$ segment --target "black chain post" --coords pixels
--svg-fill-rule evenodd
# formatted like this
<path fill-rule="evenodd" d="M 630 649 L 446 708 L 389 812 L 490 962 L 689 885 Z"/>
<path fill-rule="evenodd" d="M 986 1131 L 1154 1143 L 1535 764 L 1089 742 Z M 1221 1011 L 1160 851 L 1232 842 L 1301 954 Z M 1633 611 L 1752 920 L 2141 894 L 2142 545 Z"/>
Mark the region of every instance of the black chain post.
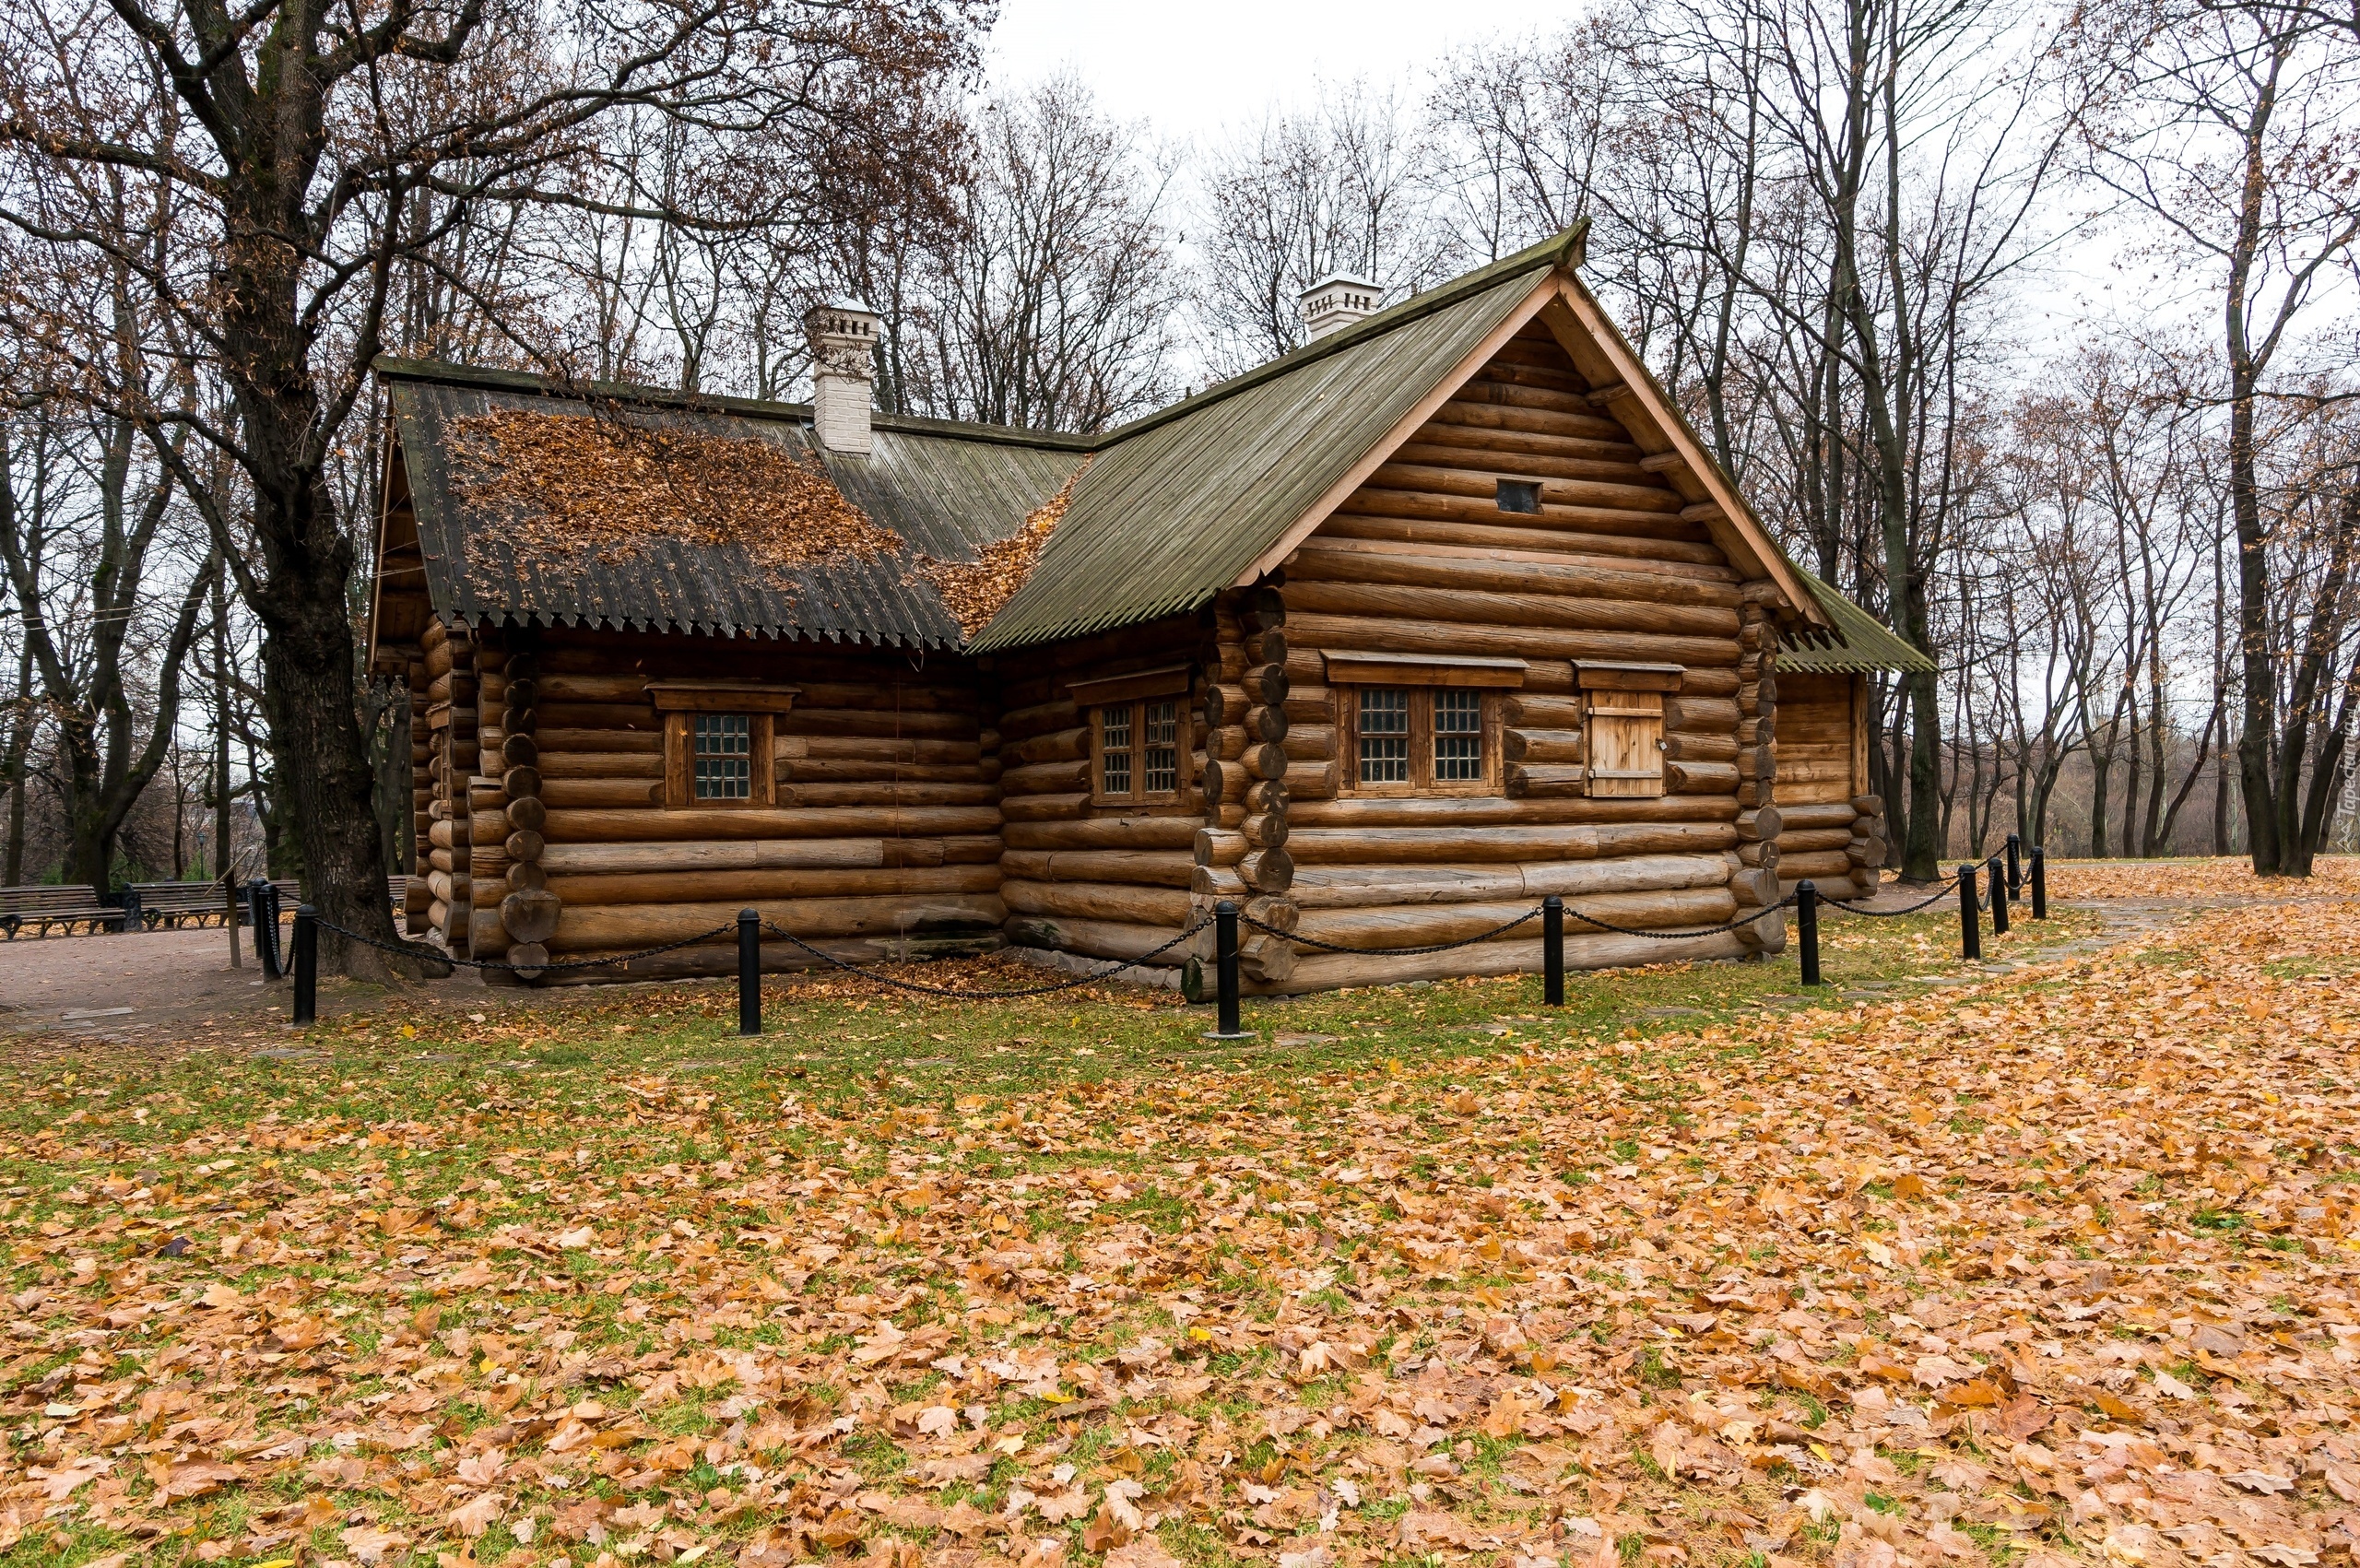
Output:
<path fill-rule="evenodd" d="M 1209 1039 L 1242 1039 L 1251 1037 L 1241 1028 L 1239 978 L 1238 906 L 1232 901 L 1222 899 L 1215 905 L 1215 922 L 1217 961 L 1217 1029 L 1202 1037 Z"/>
<path fill-rule="evenodd" d="M 2032 914 L 2036 920 L 2045 920 L 2047 916 L 2045 868 L 2045 847 L 2037 844 L 2032 847 L 2031 855 L 2030 880 L 2032 891 Z"/>
<path fill-rule="evenodd" d="M 1547 1006 L 1562 1008 L 1564 1004 L 1564 902 L 1560 896 L 1549 895 L 1543 900 L 1544 1001 Z"/>
<path fill-rule="evenodd" d="M 300 1027 L 314 1022 L 316 1010 L 317 958 L 317 914 L 313 905 L 302 902 L 296 911 L 293 937 L 293 981 L 292 1022 Z"/>
<path fill-rule="evenodd" d="M 1823 985 L 1818 938 L 1818 891 L 1812 879 L 1803 879 L 1796 886 L 1796 902 L 1801 984 L 1807 987 Z"/>
<path fill-rule="evenodd" d="M 739 1030 L 740 1036 L 759 1036 L 762 1032 L 762 1007 L 760 976 L 761 916 L 755 909 L 745 908 L 738 915 L 738 964 Z"/>
<path fill-rule="evenodd" d="M 266 981 L 281 979 L 276 938 L 276 912 L 272 903 L 270 885 L 261 878 L 248 883 L 249 912 L 257 960 Z"/>
<path fill-rule="evenodd" d="M 1957 879 L 1960 905 L 1963 958 L 1969 961 L 1978 961 L 1981 957 L 1976 867 L 1971 863 L 1958 867 Z"/>
<path fill-rule="evenodd" d="M 2012 832 L 2006 837 L 2005 851 L 2008 891 L 2010 900 L 2022 902 L 2024 888 L 2021 860 L 2022 847 L 2021 834 Z"/>
<path fill-rule="evenodd" d="M 1990 862 L 1992 925 L 1994 936 L 2004 935 L 2009 931 L 2008 889 L 2002 875 L 2000 856 L 1995 855 Z"/>

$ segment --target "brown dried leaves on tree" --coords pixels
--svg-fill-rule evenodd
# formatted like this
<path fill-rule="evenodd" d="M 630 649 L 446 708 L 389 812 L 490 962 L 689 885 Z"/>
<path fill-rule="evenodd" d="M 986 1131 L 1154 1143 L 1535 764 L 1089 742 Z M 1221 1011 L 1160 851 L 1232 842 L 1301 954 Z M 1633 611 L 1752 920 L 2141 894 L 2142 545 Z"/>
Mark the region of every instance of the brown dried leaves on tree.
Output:
<path fill-rule="evenodd" d="M 950 562 L 926 559 L 917 567 L 917 573 L 938 588 L 947 607 L 960 624 L 963 635 L 972 638 L 987 624 L 1026 583 L 1069 503 L 1073 490 L 1094 459 L 1088 456 L 1050 500 L 1029 514 L 1023 525 L 1012 536 L 984 547 L 975 563 Z"/>
<path fill-rule="evenodd" d="M 504 510 L 513 517 L 512 534 L 524 552 L 555 563 L 587 552 L 604 563 L 636 556 L 660 538 L 703 548 L 737 542 L 781 583 L 809 565 L 847 558 L 866 560 L 902 549 L 904 543 L 847 500 L 820 466 L 781 444 L 616 419 L 500 410 L 454 421 L 455 487 L 469 504 Z"/>

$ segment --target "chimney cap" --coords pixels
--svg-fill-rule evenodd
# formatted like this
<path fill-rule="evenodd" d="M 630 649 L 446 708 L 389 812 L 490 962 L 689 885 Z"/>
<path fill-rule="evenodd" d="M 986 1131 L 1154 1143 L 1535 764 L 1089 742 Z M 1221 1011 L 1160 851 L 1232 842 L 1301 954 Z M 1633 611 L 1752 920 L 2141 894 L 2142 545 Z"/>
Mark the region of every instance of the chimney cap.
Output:
<path fill-rule="evenodd" d="M 806 315 L 806 327 L 816 336 L 838 336 L 872 337 L 881 321 L 880 315 L 864 301 L 850 296 L 840 296 L 814 307 Z"/>
<path fill-rule="evenodd" d="M 1310 340 L 1316 341 L 1375 313 L 1381 307 L 1385 289 L 1381 282 L 1354 274 L 1339 271 L 1328 275 L 1299 293 L 1299 307 Z"/>

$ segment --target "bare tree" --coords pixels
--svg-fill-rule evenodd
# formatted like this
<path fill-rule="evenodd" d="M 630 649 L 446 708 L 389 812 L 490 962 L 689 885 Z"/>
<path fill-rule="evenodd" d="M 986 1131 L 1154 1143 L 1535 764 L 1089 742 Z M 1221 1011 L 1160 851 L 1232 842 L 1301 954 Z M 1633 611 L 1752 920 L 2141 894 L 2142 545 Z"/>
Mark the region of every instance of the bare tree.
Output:
<path fill-rule="evenodd" d="M 784 233 L 820 220 L 808 167 L 772 155 L 867 128 L 837 119 L 831 82 L 859 74 L 928 94 L 973 61 L 973 0 L 630 0 L 619 6 L 555 0 L 463 0 L 452 6 L 302 7 L 273 0 L 235 11 L 192 0 L 153 9 L 124 0 L 102 10 L 61 0 L 16 7 L 0 25 L 0 221 L 71 258 L 100 256 L 129 268 L 203 378 L 220 386 L 227 415 L 138 401 L 93 376 L 94 392 L 139 422 L 207 522 L 244 597 L 265 625 L 271 746 L 301 842 L 310 896 L 329 922 L 393 943 L 381 841 L 371 809 L 372 769 L 354 702 L 357 677 L 350 608 L 358 528 L 336 502 L 334 471 L 414 265 L 446 266 L 446 241 L 508 210 L 598 209 Z M 686 126 L 699 143 L 699 173 L 686 211 L 607 159 L 602 137 L 634 111 Z M 8 324 L 88 367 L 97 362 L 77 323 L 21 301 Z M 153 198 L 127 206 L 127 229 L 80 195 L 104 178 L 131 182 Z M 214 489 L 187 438 L 234 459 L 234 488 Z M 373 952 L 332 938 L 326 956 L 353 973 L 384 973 Z M 503 329 L 526 341 L 547 322 L 506 320 Z M 478 304 L 498 312 L 499 291 L 478 284 Z M 250 518 L 254 553 L 239 548 Z"/>

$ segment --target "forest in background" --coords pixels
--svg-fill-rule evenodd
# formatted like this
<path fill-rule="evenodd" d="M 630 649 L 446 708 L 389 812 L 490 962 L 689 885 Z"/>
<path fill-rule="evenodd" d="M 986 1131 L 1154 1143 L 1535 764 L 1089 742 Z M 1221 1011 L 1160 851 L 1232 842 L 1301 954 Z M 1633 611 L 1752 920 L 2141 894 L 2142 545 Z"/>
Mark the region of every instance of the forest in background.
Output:
<path fill-rule="evenodd" d="M 776 399 L 808 387 L 807 309 L 852 293 L 883 315 L 877 395 L 887 410 L 1060 430 L 1100 430 L 1301 345 L 1296 294 L 1339 270 L 1374 277 L 1394 301 L 1587 220 L 1587 277 L 1794 556 L 1938 657 L 1938 676 L 1880 685 L 1876 762 L 1896 869 L 1919 875 L 2013 831 L 2071 854 L 2241 853 L 2289 872 L 2360 834 L 2350 736 L 2359 688 L 2360 11 L 2317 5 L 2139 0 L 2034 11 L 1965 0 L 1611 0 L 1556 34 L 1493 39 L 1383 84 L 1336 84 L 1200 147 L 1161 144 L 1069 77 L 990 90 L 980 75 L 990 12 L 970 3 L 372 2 L 309 12 L 37 0 L 0 24 L 0 784 L 6 792 L 5 881 L 124 879 L 269 868 L 358 890 L 401 852 L 388 757 L 400 699 L 360 666 L 384 412 L 366 367 L 385 352 Z M 391 927 L 357 890 L 328 900 L 360 928 Z"/>

